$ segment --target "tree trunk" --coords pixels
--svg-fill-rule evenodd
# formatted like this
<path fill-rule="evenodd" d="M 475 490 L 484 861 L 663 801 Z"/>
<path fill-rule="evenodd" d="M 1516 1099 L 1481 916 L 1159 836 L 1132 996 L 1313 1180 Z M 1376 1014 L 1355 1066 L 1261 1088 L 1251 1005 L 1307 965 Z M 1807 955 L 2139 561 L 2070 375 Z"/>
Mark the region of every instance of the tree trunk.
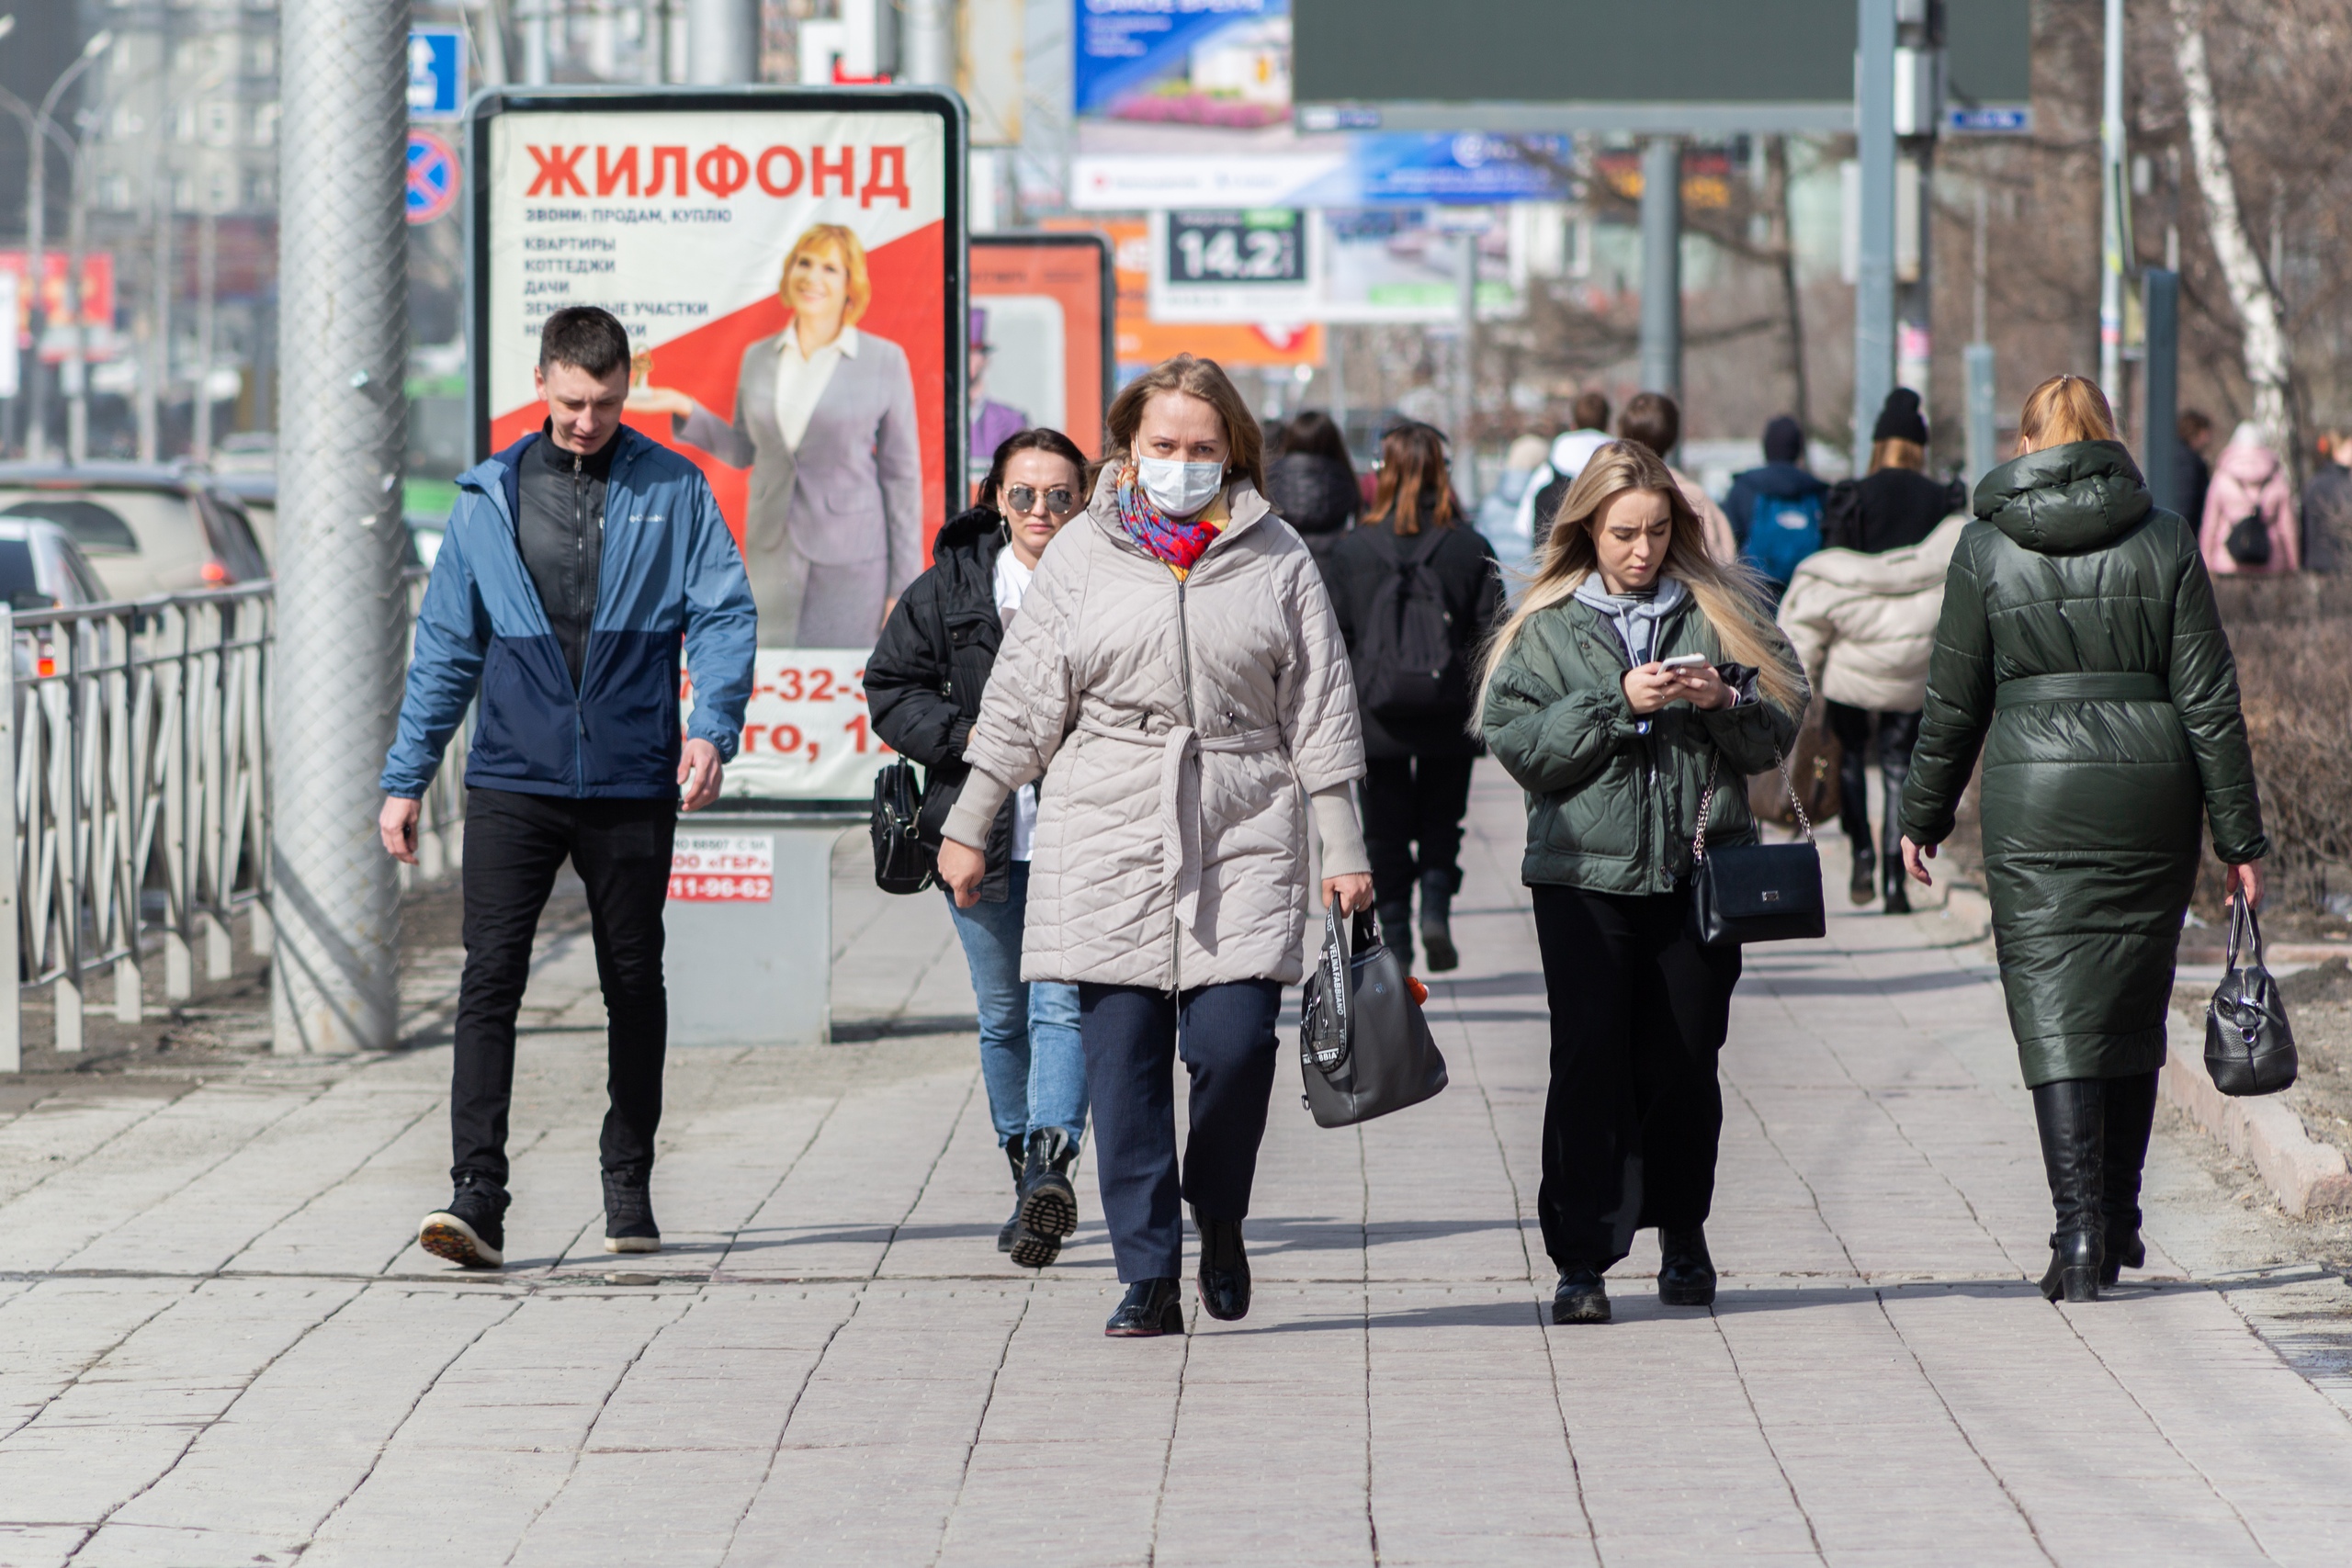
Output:
<path fill-rule="evenodd" d="M 1770 246 L 1776 255 L 1789 339 L 1789 367 L 1792 386 L 1792 413 L 1801 430 L 1811 433 L 1808 386 L 1799 290 L 1789 209 L 1790 183 L 1786 135 L 1773 137 L 1767 146 L 1768 202 L 1770 209 Z"/>
<path fill-rule="evenodd" d="M 2210 240 L 2241 326 L 2245 372 L 2253 389 L 2253 416 L 2273 444 L 2295 451 L 2289 392 L 2290 367 L 2280 303 L 2245 229 L 2236 188 L 2218 119 L 2198 0 L 2170 0 L 2176 29 L 2176 60 L 2182 78 L 2194 167 L 2205 209 Z"/>

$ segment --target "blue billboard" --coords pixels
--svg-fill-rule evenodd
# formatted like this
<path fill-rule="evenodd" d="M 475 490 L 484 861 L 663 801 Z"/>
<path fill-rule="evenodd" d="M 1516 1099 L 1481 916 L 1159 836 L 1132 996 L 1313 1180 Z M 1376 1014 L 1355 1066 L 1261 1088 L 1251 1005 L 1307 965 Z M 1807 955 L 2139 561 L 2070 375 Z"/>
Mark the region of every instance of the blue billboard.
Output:
<path fill-rule="evenodd" d="M 1247 128 L 1287 121 L 1291 111 L 1290 0 L 1075 0 L 1075 110 L 1080 116 Z"/>

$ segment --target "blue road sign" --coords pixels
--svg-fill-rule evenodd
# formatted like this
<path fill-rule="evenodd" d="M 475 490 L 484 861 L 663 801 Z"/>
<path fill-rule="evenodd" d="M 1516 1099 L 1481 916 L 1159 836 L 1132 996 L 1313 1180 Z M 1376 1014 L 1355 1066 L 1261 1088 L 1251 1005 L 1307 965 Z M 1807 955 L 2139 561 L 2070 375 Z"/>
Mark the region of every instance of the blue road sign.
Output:
<path fill-rule="evenodd" d="M 455 205 L 460 191 L 460 166 L 457 152 L 447 140 L 430 130 L 413 128 L 409 133 L 406 156 L 405 204 L 407 220 L 413 226 L 429 223 L 447 214 Z"/>
<path fill-rule="evenodd" d="M 464 98 L 465 34 L 457 28 L 416 28 L 410 31 L 408 52 L 409 70 L 408 106 L 411 118 L 456 118 L 462 113 Z"/>

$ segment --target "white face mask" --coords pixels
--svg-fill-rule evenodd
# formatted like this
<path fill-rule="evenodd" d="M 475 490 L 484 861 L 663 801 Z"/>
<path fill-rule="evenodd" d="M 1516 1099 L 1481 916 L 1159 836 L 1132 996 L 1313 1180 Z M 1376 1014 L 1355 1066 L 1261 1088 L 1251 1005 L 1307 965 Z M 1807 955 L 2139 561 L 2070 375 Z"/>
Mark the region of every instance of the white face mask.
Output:
<path fill-rule="evenodd" d="M 1187 518 L 1206 507 L 1220 492 L 1226 480 L 1223 463 L 1192 463 L 1172 459 L 1139 458 L 1136 465 L 1139 480 L 1148 497 L 1165 514 L 1172 518 Z"/>

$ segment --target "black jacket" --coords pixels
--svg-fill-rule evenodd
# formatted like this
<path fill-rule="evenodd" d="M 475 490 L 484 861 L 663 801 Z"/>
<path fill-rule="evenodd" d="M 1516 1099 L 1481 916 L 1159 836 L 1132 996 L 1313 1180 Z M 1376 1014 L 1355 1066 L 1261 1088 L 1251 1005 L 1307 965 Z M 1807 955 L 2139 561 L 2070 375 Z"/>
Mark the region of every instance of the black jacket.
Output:
<path fill-rule="evenodd" d="M 1858 481 L 1846 479 L 1832 487 L 1825 500 L 1823 513 L 1823 547 L 1846 547 L 1874 555 L 1922 543 L 1948 516 L 1966 513 L 1970 500 L 1962 480 L 1939 480 L 1909 468 L 1887 467 Z"/>
<path fill-rule="evenodd" d="M 982 505 L 960 514 L 944 526 L 935 540 L 933 564 L 913 581 L 900 596 L 866 665 L 865 685 L 875 734 L 924 769 L 926 783 L 919 823 L 922 839 L 933 851 L 969 771 L 962 757 L 1004 633 L 994 598 L 994 565 L 1008 535 L 998 512 Z M 1013 802 L 1009 799 L 989 831 L 980 897 L 991 903 L 1008 899 Z"/>
<path fill-rule="evenodd" d="M 1504 605 L 1503 583 L 1495 552 L 1482 535 L 1464 523 L 1440 531 L 1443 536 L 1429 561 L 1446 600 L 1453 642 L 1473 671 Z M 1352 657 L 1379 589 L 1396 570 L 1401 551 L 1419 545 L 1419 537 L 1397 539 L 1387 522 L 1365 523 L 1341 536 L 1321 564 L 1336 616 Z M 1471 715 L 1467 705 L 1458 716 L 1416 727 L 1408 733 L 1394 732 L 1367 712 L 1361 715 L 1365 754 L 1375 759 L 1419 756 L 1464 757 L 1483 754 L 1484 745 L 1467 728 Z"/>
<path fill-rule="evenodd" d="M 1361 493 L 1351 469 L 1330 457 L 1297 451 L 1278 458 L 1267 473 L 1266 497 L 1279 513 L 1304 538 L 1318 561 L 1325 559 L 1351 518 L 1362 510 Z"/>
<path fill-rule="evenodd" d="M 564 658 L 575 690 L 581 685 L 589 636 L 596 610 L 607 484 L 618 440 L 611 439 L 596 453 L 582 455 L 562 450 L 552 438 L 551 420 L 543 424 L 542 437 L 523 453 L 518 465 L 516 544 Z"/>

